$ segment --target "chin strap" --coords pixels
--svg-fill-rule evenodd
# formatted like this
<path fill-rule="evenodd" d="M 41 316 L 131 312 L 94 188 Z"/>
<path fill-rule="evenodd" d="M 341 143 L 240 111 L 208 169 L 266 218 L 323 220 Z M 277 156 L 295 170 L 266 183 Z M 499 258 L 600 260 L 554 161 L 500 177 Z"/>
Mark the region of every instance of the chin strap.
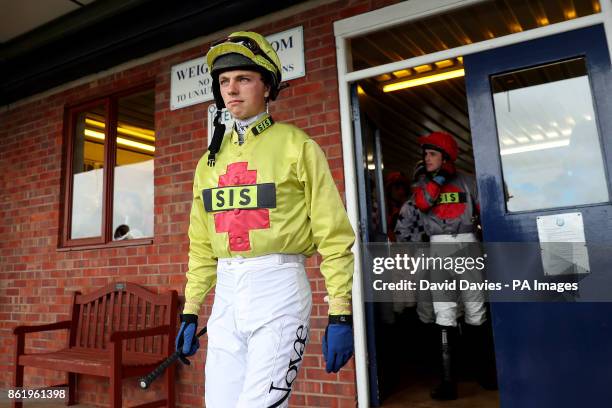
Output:
<path fill-rule="evenodd" d="M 208 160 L 208 166 L 211 167 L 215 166 L 215 157 L 219 150 L 225 133 L 226 128 L 225 124 L 221 123 L 222 110 L 218 108 L 213 122 L 214 126 L 214 130 L 212 140 L 208 149 L 209 153 Z"/>

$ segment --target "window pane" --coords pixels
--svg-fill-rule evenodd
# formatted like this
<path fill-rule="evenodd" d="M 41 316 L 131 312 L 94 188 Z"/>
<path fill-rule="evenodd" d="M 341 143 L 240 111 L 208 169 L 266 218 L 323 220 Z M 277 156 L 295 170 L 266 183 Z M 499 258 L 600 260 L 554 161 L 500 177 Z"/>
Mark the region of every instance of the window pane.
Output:
<path fill-rule="evenodd" d="M 72 207 L 71 238 L 74 239 L 100 236 L 102 221 L 104 156 L 105 126 L 105 106 L 98 107 L 78 114 L 75 122 L 73 152 Z"/>
<path fill-rule="evenodd" d="M 115 175 L 114 179 L 114 189 L 113 240 L 153 237 L 154 215 L 153 211 L 154 191 L 154 161 L 155 143 L 154 120 L 154 92 L 150 90 L 119 99 L 118 108 L 117 143 Z"/>
<path fill-rule="evenodd" d="M 493 94 L 506 197 L 507 208 L 510 212 L 607 202 L 609 197 L 595 115 L 585 61 L 582 57 L 571 60 L 499 75 L 492 77 Z"/>

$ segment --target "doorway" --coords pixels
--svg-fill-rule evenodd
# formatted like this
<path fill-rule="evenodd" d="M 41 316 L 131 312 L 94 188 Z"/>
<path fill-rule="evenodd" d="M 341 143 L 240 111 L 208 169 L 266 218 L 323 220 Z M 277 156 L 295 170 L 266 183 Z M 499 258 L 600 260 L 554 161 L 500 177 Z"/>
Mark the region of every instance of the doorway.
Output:
<path fill-rule="evenodd" d="M 475 170 L 462 57 L 458 57 L 408 69 L 403 74 L 406 81 L 381 82 L 379 78 L 371 78 L 358 82 L 353 103 L 359 107 L 360 131 L 365 173 L 362 194 L 368 199 L 363 207 L 367 212 L 369 242 L 427 242 L 428 238 L 423 229 L 414 228 L 412 237 L 403 236 L 404 230 L 396 229 L 400 207 L 410 198 L 414 169 L 422 161 L 422 152 L 416 138 L 435 132 L 443 132 L 453 135 L 458 145 L 459 154 L 455 164 L 459 172 L 474 177 Z M 476 351 L 465 335 L 459 336 L 455 349 L 453 366 L 457 376 L 459 400 L 453 401 L 436 401 L 431 399 L 430 390 L 439 380 L 440 365 L 437 331 L 432 322 L 420 320 L 415 303 L 400 296 L 392 302 L 370 304 L 369 322 L 375 329 L 370 338 L 370 354 L 375 356 L 380 406 L 387 408 L 413 406 L 434 408 L 471 406 L 482 408 L 496 408 L 500 405 L 498 392 L 484 389 L 477 383 L 474 356 Z M 488 336 L 492 337 L 489 318 L 486 324 Z M 400 89 L 390 90 L 388 84 L 399 84 Z M 459 331 L 466 326 L 459 318 Z M 403 185 L 405 192 L 400 194 Z"/>
<path fill-rule="evenodd" d="M 364 217 L 364 213 L 357 185 L 366 185 L 358 179 L 363 166 L 372 165 L 377 156 L 359 158 L 357 142 L 367 131 L 376 136 L 377 129 L 372 118 L 363 116 L 364 126 L 354 124 L 360 118 L 357 85 L 370 78 L 388 81 L 403 73 L 405 69 L 465 56 L 467 67 L 469 58 L 496 49 L 522 43 L 528 51 L 532 40 L 600 25 L 600 50 L 612 50 L 612 7 L 608 1 L 579 0 L 572 2 L 550 1 L 533 3 L 516 0 L 439 0 L 410 0 L 373 12 L 367 13 L 336 22 L 334 26 L 338 58 L 342 134 L 345 157 L 345 171 L 348 214 L 363 238 L 364 226 L 372 222 Z M 580 361 L 581 353 L 575 354 L 568 365 L 563 357 L 563 342 L 553 341 L 556 346 L 534 356 L 531 350 L 541 350 L 551 345 L 551 339 L 540 336 L 532 337 L 527 333 L 538 332 L 549 311 L 557 315 L 561 310 L 552 311 L 549 304 L 541 307 L 511 304 L 494 304 L 493 316 L 503 314 L 507 331 L 495 329 L 496 348 L 507 357 L 499 361 L 501 381 L 500 404 L 503 408 L 517 406 L 576 406 L 581 395 L 571 381 L 577 377 L 568 373 L 561 379 L 555 374 L 567 372 L 550 368 L 561 365 L 576 372 L 610 366 L 609 354 L 601 341 L 594 340 L 601 331 L 587 323 L 589 312 L 608 313 L 604 303 L 579 306 L 562 311 L 570 318 L 564 324 L 559 321 L 553 327 L 555 335 L 564 336 L 569 329 L 588 334 L 588 359 Z M 504 214 L 504 188 L 500 173 L 499 155 L 496 121 L 489 106 L 487 123 L 483 122 L 482 109 L 492 102 L 493 94 L 482 91 L 478 102 L 470 101 L 470 119 L 482 127 L 479 133 L 471 126 L 472 135 L 479 134 L 491 144 L 482 144 L 486 154 L 479 154 L 480 139 L 474 138 L 475 168 L 481 194 L 486 194 L 496 208 L 492 221 L 515 221 L 516 230 L 511 234 L 504 227 L 498 231 L 489 227 L 489 238 L 498 241 L 518 239 L 517 231 L 533 234 L 535 227 L 527 214 L 511 217 Z M 355 314 L 357 389 L 360 406 L 378 406 L 385 395 L 385 380 L 380 377 L 376 352 L 380 347 L 376 334 L 379 323 L 375 321 L 377 306 L 363 302 L 362 281 L 367 272 L 358 264 L 356 269 Z M 600 123 L 609 123 L 610 98 L 601 98 L 612 93 L 600 79 L 598 84 L 593 84 L 599 96 L 594 97 Z M 608 388 L 588 379 L 594 376 L 582 376 L 577 383 L 586 395 L 593 396 L 593 406 L 600 406 Z M 585 226 L 587 239 L 606 238 L 604 230 Z M 476 83 L 489 84 L 489 76 L 501 73 L 485 68 Z M 610 73 L 609 62 L 587 69 L 596 71 L 599 76 Z M 611 163 L 610 149 L 602 145 L 606 163 Z M 560 388 L 564 391 L 558 398 L 548 390 Z M 485 176 L 494 176 L 495 183 L 481 183 Z M 556 49 L 566 45 L 557 39 Z M 532 47 L 532 56 L 539 50 Z M 598 379 L 604 380 L 607 376 L 602 374 Z"/>

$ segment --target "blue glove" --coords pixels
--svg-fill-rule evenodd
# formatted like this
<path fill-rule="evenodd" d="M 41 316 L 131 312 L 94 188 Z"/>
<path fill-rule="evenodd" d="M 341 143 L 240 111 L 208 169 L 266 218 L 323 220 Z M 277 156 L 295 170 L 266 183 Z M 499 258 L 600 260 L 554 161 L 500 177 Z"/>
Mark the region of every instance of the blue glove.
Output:
<path fill-rule="evenodd" d="M 330 321 L 326 329 L 323 339 L 322 351 L 326 362 L 326 370 L 328 373 L 332 372 L 336 373 L 346 364 L 353 354 L 354 348 L 354 343 L 352 325 L 352 316 L 348 315 L 330 316 Z"/>
<path fill-rule="evenodd" d="M 190 365 L 189 360 L 185 357 L 193 356 L 199 348 L 199 341 L 196 334 L 198 323 L 198 317 L 194 314 L 181 314 L 181 325 L 175 341 L 176 350 L 179 351 L 179 358 L 185 365 Z"/>

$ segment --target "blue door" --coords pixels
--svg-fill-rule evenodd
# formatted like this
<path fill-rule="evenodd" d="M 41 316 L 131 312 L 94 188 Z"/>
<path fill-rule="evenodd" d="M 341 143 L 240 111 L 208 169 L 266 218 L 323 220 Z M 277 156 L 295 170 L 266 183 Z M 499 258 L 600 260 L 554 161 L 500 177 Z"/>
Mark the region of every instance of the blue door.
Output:
<path fill-rule="evenodd" d="M 612 246 L 612 206 L 610 202 L 612 158 L 612 77 L 609 54 L 603 26 L 594 26 L 471 55 L 465 57 L 466 81 L 484 238 L 488 242 L 539 242 L 538 219 L 569 216 L 581 217 L 586 245 Z M 612 407 L 612 303 L 584 301 L 572 303 L 492 303 L 492 316 L 502 408 L 541 408 Z M 604 277 L 596 283 L 612 294 L 612 251 L 596 251 L 589 247 L 590 275 Z M 536 279 L 543 275 L 542 259 L 526 256 L 511 267 L 493 271 L 496 279 L 511 279 L 515 276 Z M 587 278 L 581 281 L 587 285 L 594 283 Z"/>

